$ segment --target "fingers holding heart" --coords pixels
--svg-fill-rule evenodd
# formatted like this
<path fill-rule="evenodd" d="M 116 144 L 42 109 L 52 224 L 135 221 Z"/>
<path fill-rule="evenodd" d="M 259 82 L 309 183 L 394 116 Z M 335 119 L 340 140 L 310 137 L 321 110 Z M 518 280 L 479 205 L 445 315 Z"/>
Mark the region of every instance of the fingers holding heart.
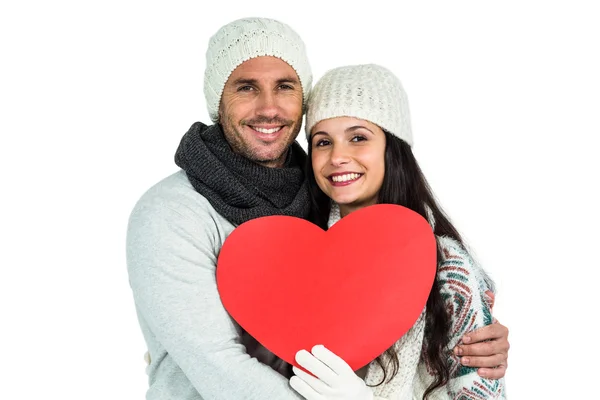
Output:
<path fill-rule="evenodd" d="M 296 355 L 296 362 L 303 368 L 327 384 L 331 384 L 335 382 L 338 374 L 322 361 L 313 354 L 305 350 L 300 350 Z"/>

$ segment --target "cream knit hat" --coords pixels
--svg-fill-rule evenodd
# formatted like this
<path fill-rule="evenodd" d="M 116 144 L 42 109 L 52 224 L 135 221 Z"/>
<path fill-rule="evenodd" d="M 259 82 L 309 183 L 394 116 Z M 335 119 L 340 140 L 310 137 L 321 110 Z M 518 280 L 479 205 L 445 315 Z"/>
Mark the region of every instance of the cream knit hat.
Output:
<path fill-rule="evenodd" d="M 306 123 L 305 127 L 307 139 L 310 139 L 310 130 L 319 122 L 326 119 L 343 116 L 353 117 L 369 121 L 405 141 L 412 146 L 413 142 L 407 96 L 399 80 L 392 72 L 385 68 L 374 64 L 365 64 L 340 67 L 329 71 L 317 82 L 311 92 L 307 106 Z"/>
<path fill-rule="evenodd" d="M 220 28 L 216 34 L 211 37 L 206 55 L 206 66 L 204 82 L 204 92 L 210 117 L 213 122 L 217 122 L 220 101 L 224 86 L 230 75 L 238 66 L 249 59 L 261 56 L 272 56 L 280 58 L 294 68 L 300 80 L 303 90 L 304 104 L 306 102 L 312 82 L 312 73 L 307 57 L 304 43 L 297 33 L 287 25 L 276 20 L 263 18 L 244 18 L 232 22 Z"/>

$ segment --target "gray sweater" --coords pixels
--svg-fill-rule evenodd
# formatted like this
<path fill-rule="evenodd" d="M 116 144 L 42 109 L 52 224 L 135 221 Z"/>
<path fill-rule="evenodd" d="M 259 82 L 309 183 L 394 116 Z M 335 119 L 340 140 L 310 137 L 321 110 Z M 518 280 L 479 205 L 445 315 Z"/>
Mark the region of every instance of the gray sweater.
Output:
<path fill-rule="evenodd" d="M 152 359 L 148 369 L 150 385 L 145 399 L 210 400 L 215 399 L 256 400 L 297 400 L 302 398 L 289 386 L 288 380 L 256 359 L 249 356 L 240 341 L 241 329 L 230 317 L 222 305 L 217 289 L 215 275 L 217 259 L 222 243 L 235 227 L 217 213 L 203 196 L 194 190 L 183 171 L 179 171 L 158 183 L 144 194 L 135 206 L 130 217 L 127 235 L 127 266 L 140 326 Z"/>

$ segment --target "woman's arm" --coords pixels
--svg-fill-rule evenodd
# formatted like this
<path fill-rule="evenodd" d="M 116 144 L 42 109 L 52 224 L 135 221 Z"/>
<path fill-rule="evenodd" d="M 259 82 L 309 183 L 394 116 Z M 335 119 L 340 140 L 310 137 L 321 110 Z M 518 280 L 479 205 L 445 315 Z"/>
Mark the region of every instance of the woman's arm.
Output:
<path fill-rule="evenodd" d="M 473 332 L 480 328 L 494 325 L 492 314 L 492 299 L 485 293 L 488 289 L 484 275 L 484 271 L 477 266 L 469 255 L 458 242 L 448 238 L 440 238 L 444 260 L 438 271 L 442 294 L 446 301 L 446 307 L 450 314 L 451 322 L 450 342 L 449 347 L 464 346 L 463 338 L 467 336 L 477 340 L 479 335 Z M 461 364 L 459 357 L 454 353 L 449 353 L 450 380 L 446 387 L 447 393 L 453 398 L 465 397 L 490 398 L 505 398 L 505 393 L 504 379 L 488 379 L 480 376 L 474 366 Z M 490 349 L 481 348 L 478 350 L 490 351 Z"/>

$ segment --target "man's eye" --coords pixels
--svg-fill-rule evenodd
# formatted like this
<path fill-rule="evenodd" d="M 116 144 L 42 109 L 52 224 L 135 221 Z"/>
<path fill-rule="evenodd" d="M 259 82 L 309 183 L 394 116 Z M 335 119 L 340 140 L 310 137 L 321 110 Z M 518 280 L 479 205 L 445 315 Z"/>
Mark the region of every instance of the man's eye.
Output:
<path fill-rule="evenodd" d="M 253 87 L 249 85 L 245 85 L 247 86 L 242 86 L 238 88 L 238 91 L 252 91 L 253 89 Z"/>
<path fill-rule="evenodd" d="M 293 90 L 294 88 L 294 87 L 288 84 L 283 84 L 279 86 L 280 89 L 287 90 Z"/>

